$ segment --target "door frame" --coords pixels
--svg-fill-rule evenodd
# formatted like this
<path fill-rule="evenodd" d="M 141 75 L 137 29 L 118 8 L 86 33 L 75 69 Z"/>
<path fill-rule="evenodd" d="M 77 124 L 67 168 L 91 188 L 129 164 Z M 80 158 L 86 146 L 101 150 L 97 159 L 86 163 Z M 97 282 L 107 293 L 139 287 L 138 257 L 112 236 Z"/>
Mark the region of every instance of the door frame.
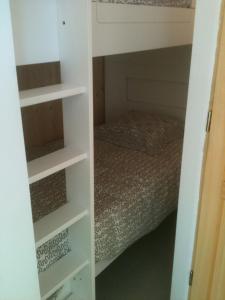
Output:
<path fill-rule="evenodd" d="M 224 229 L 225 231 L 225 156 L 225 85 L 225 35 L 224 0 L 221 11 L 221 22 L 214 75 L 214 82 L 212 90 L 211 106 L 210 109 L 212 112 L 211 122 L 206 141 L 205 152 L 205 161 L 203 167 L 201 189 L 202 187 L 199 209 L 199 214 L 194 255 L 193 260 L 193 279 L 191 283 L 189 300 L 204 300 L 208 299 L 219 300 L 223 300 L 225 296 L 224 279 L 225 281 L 225 267 L 222 269 L 222 263 L 225 262 L 225 258 L 222 250 L 225 248 Z"/>
<path fill-rule="evenodd" d="M 192 267 L 192 261 L 195 242 L 195 236 L 198 217 L 200 194 L 202 166 L 204 159 L 204 150 L 206 134 L 205 130 L 212 91 L 213 83 L 213 78 L 216 56 L 220 19 L 221 6 L 222 0 L 197 0 L 193 46 L 189 88 L 185 128 L 184 145 L 182 164 L 178 211 L 174 261 L 171 295 L 171 300 L 187 300 L 189 292 L 189 278 Z"/>

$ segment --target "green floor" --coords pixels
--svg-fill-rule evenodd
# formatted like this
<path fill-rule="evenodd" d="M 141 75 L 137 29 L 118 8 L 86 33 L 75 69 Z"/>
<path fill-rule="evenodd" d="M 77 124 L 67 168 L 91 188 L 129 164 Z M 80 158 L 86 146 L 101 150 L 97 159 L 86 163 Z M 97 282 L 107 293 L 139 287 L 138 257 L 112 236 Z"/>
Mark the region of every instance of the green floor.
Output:
<path fill-rule="evenodd" d="M 176 220 L 176 215 L 175 213 L 170 216 L 153 232 L 143 238 L 127 250 L 101 274 L 97 277 L 96 286 L 97 300 L 169 300 L 171 280 L 174 243 Z"/>

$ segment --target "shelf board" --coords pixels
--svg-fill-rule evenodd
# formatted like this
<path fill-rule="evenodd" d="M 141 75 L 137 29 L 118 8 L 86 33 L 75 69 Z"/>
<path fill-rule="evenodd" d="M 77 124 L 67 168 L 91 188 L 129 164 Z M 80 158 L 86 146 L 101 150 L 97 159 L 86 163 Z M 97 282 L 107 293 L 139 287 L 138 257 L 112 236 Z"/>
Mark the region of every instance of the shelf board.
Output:
<path fill-rule="evenodd" d="M 72 250 L 72 252 L 71 253 L 62 258 L 48 269 L 46 271 L 39 274 L 39 279 L 41 294 L 41 300 L 45 300 L 53 294 L 62 286 L 69 280 L 75 276 L 80 272 L 86 267 L 90 264 L 88 260 L 83 260 L 75 255 Z"/>
<path fill-rule="evenodd" d="M 88 210 L 80 209 L 77 208 L 72 202 L 68 202 L 68 203 L 64 205 L 48 215 L 44 217 L 40 220 L 34 224 L 34 232 L 36 244 L 36 248 L 40 247 L 42 245 L 46 242 L 51 239 L 59 233 L 68 228 L 79 221 L 83 218 L 88 215 Z"/>
<path fill-rule="evenodd" d="M 26 90 L 19 93 L 20 95 L 20 103 L 21 107 L 25 107 L 34 105 L 46 102 L 69 97 L 85 93 L 86 92 L 86 88 L 85 87 L 65 84 L 58 84 L 56 85 L 52 85 L 44 87 Z"/>
<path fill-rule="evenodd" d="M 68 167 L 81 161 L 86 159 L 88 154 L 84 153 L 80 153 L 73 149 L 68 147 L 69 148 L 64 148 L 57 151 L 49 154 L 40 158 L 34 160 L 28 163 L 28 171 L 29 183 L 31 184 Z"/>

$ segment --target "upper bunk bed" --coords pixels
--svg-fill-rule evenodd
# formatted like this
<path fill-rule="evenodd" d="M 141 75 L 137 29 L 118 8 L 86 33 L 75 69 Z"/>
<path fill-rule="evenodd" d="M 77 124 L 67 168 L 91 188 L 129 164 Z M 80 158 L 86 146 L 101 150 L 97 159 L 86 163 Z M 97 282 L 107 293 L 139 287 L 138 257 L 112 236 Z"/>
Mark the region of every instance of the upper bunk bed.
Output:
<path fill-rule="evenodd" d="M 195 11 L 195 1 L 191 0 L 92 0 L 93 53 L 94 57 L 148 50 L 190 44 L 192 43 Z"/>

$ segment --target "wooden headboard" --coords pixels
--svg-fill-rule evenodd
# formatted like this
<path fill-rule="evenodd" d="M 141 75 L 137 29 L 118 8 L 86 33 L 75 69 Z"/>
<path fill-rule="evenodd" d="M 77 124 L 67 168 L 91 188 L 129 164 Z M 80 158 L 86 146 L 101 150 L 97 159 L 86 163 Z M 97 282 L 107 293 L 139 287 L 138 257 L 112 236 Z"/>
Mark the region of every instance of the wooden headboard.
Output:
<path fill-rule="evenodd" d="M 187 83 L 180 81 L 161 79 L 142 78 L 142 77 L 137 78 L 133 77 L 127 77 L 126 80 L 127 89 L 126 98 L 126 103 L 128 110 L 156 111 L 183 119 L 185 117 L 187 94 Z"/>
<path fill-rule="evenodd" d="M 128 111 L 133 110 L 157 112 L 173 116 L 184 119 L 186 111 L 186 105 L 188 89 L 189 75 L 191 55 L 191 46 L 182 46 L 135 53 L 122 55 L 110 56 L 105 59 L 106 95 L 106 122 L 117 118 Z"/>

